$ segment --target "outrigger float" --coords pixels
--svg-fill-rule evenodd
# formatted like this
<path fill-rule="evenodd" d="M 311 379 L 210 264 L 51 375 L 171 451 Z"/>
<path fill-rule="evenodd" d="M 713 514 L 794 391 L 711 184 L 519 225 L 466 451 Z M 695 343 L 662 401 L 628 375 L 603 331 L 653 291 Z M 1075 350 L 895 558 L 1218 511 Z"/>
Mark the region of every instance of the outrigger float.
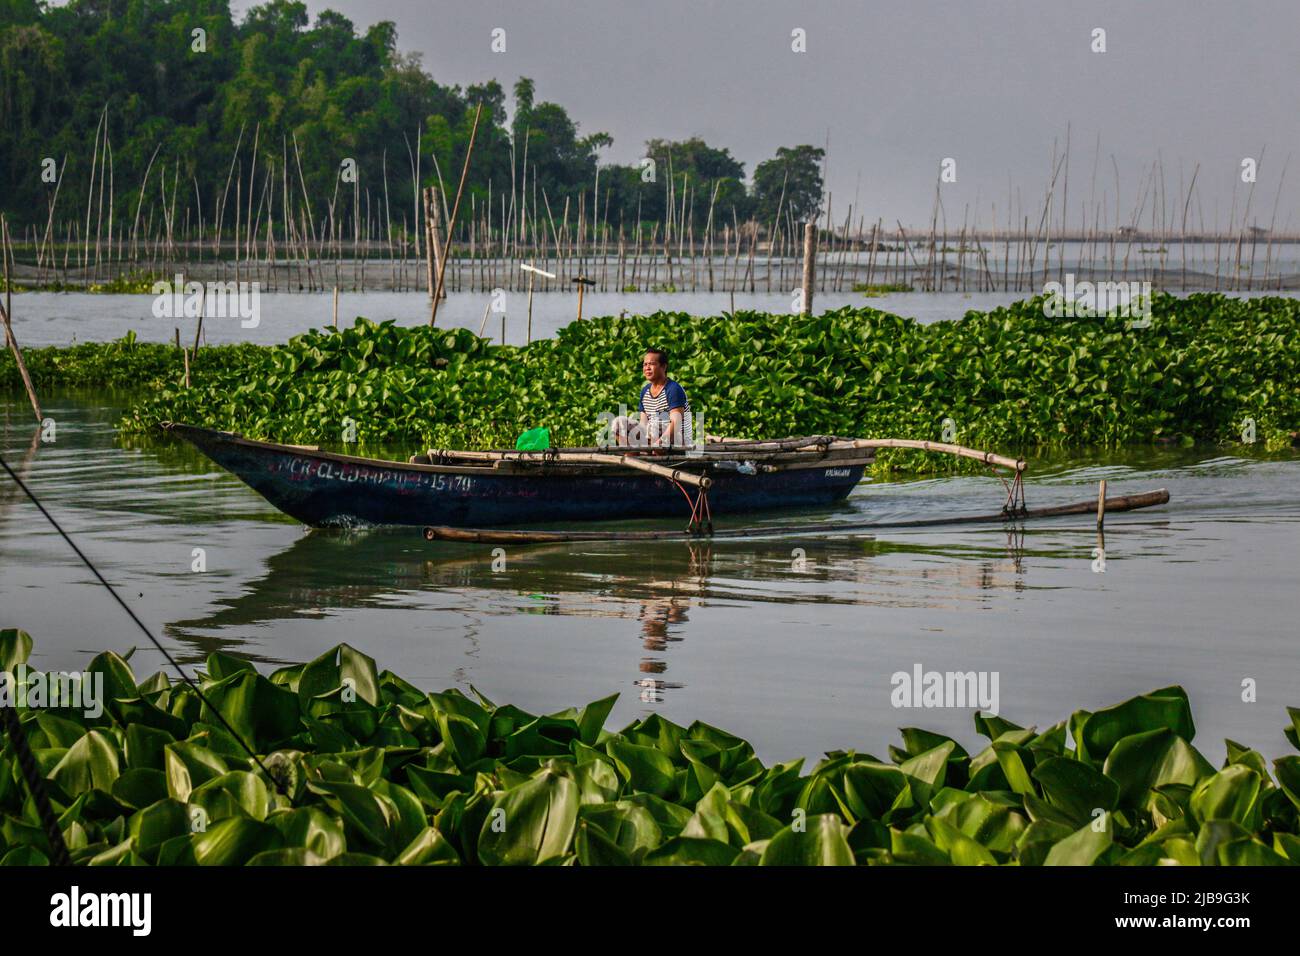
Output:
<path fill-rule="evenodd" d="M 313 527 L 417 526 L 428 540 L 513 544 L 570 541 L 790 535 L 1023 520 L 1088 513 L 1097 508 L 1117 513 L 1156 506 L 1170 500 L 1166 490 L 1037 509 L 1025 508 L 1023 477 L 1026 461 L 951 444 L 901 439 L 857 439 L 820 435 L 766 441 L 710 438 L 695 448 L 650 449 L 621 447 L 563 448 L 540 451 L 467 451 L 434 449 L 403 462 L 338 454 L 310 446 L 257 441 L 237 434 L 167 422 L 162 428 L 190 443 L 287 514 Z M 713 529 L 713 516 L 830 505 L 847 497 L 882 448 L 902 448 L 964 457 L 986 463 L 1002 481 L 1007 496 L 1000 511 L 989 515 L 928 518 L 907 522 L 821 523 L 794 526 Z M 690 515 L 685 530 L 588 531 L 516 530 L 512 526 L 664 517 L 679 513 Z"/>

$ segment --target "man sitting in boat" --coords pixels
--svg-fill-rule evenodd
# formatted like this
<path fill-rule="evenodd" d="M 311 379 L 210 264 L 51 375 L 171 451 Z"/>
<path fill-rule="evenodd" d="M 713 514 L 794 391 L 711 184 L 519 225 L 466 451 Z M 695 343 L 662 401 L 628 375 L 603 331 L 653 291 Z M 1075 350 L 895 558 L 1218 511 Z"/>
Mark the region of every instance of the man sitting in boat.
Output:
<path fill-rule="evenodd" d="M 612 430 L 617 444 L 631 446 L 689 446 L 693 445 L 692 430 L 692 416 L 689 401 L 683 387 L 667 377 L 668 357 L 664 349 L 652 348 L 645 352 L 642 369 L 646 382 L 641 391 L 639 403 L 639 419 L 635 421 L 629 416 L 620 416 L 613 421 Z"/>

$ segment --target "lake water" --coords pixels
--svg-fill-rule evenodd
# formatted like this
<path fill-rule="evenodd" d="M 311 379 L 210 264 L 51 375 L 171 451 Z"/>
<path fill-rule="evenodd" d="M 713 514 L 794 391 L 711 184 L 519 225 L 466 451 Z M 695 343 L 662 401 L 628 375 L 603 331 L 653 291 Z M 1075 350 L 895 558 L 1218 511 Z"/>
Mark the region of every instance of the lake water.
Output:
<path fill-rule="evenodd" d="M 16 336 L 24 347 L 114 340 L 133 330 L 141 341 L 170 341 L 179 328 L 182 342 L 192 343 L 198 320 L 157 318 L 152 314 L 153 296 L 70 293 L 23 293 L 13 297 Z M 333 294 L 260 293 L 257 323 L 246 328 L 238 318 L 212 318 L 204 321 L 204 341 L 214 344 L 245 342 L 268 344 L 284 342 L 296 334 L 332 323 Z M 819 293 L 814 300 L 815 312 L 847 306 L 872 307 L 926 322 L 960 319 L 969 310 L 985 311 L 1023 299 L 1026 293 L 898 293 L 869 297 L 861 293 Z M 439 308 L 437 323 L 443 327 L 465 327 L 500 341 L 504 314 L 506 343 L 523 344 L 527 337 L 527 293 L 504 293 L 499 303 L 505 312 L 490 312 L 485 325 L 483 312 L 493 304 L 489 293 L 451 293 Z M 641 293 L 593 293 L 584 297 L 584 316 L 648 314 L 658 310 L 678 311 L 713 317 L 731 309 L 733 300 L 727 293 L 681 293 L 665 294 Z M 421 293 L 369 292 L 339 294 L 340 325 L 349 326 L 358 314 L 376 321 L 391 319 L 401 326 L 423 325 L 428 322 L 430 298 Z M 533 297 L 532 338 L 548 337 L 576 318 L 577 295 L 550 293 Z M 734 307 L 784 314 L 794 309 L 790 295 L 778 293 L 735 294 Z M 1296 296 L 1295 291 L 1269 294 Z"/>
<path fill-rule="evenodd" d="M 597 543 L 509 548 L 498 571 L 490 546 L 427 544 L 414 529 L 349 534 L 308 532 L 187 447 L 159 443 L 127 448 L 112 427 L 120 410 L 102 397 L 46 395 L 43 404 L 59 424 L 55 444 L 32 444 L 28 410 L 16 397 L 0 404 L 3 454 L 164 644 L 188 665 L 217 648 L 270 666 L 309 659 L 344 640 L 425 689 L 475 686 L 492 699 L 547 712 L 620 692 L 612 726 L 656 711 L 683 724 L 699 718 L 751 739 L 766 762 L 852 747 L 882 756 L 904 725 L 935 729 L 977 747 L 970 709 L 895 708 L 891 675 L 914 670 L 996 672 L 1001 714 L 1016 723 L 1042 725 L 1169 684 L 1181 683 L 1191 695 L 1202 751 L 1217 764 L 1227 736 L 1272 756 L 1287 754 L 1285 705 L 1299 705 L 1300 455 L 1243 455 L 1242 449 L 1144 450 L 1031 461 L 1027 500 L 1032 507 L 1095 498 L 1097 480 L 1107 477 L 1111 495 L 1168 487 L 1173 501 L 1157 510 L 1109 516 L 1101 555 L 1094 521 L 1086 516 L 1029 524 L 1024 530 L 937 528 L 715 542 Z M 35 636 L 38 667 L 79 669 L 99 650 L 137 648 L 132 662 L 141 678 L 163 665 L 159 656 L 30 504 L 8 484 L 0 488 L 0 626 L 22 626 Z M 992 478 L 962 477 L 861 485 L 844 505 L 817 513 L 816 518 L 892 520 L 997 511 L 1003 490 Z M 1255 681 L 1257 700 L 1243 702 L 1243 681 Z M 207 571 L 192 571 L 196 547 L 204 550 Z M 765 519 L 776 529 L 808 515 Z"/>

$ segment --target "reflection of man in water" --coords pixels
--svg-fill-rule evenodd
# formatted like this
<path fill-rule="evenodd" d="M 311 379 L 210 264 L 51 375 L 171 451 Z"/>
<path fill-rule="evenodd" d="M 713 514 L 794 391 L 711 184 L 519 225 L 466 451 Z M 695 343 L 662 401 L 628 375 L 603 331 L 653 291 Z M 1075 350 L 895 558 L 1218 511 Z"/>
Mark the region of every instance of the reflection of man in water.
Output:
<path fill-rule="evenodd" d="M 643 643 L 645 650 L 657 653 L 665 653 L 669 641 L 681 641 L 681 637 L 670 634 L 670 627 L 687 621 L 688 602 L 681 599 L 672 598 L 643 601 L 641 612 Z M 649 703 L 661 701 L 663 690 L 682 686 L 652 677 L 644 677 L 636 682 L 642 689 L 641 701 Z M 667 662 L 659 658 L 643 657 L 639 667 L 641 674 L 663 674 L 667 668 Z"/>

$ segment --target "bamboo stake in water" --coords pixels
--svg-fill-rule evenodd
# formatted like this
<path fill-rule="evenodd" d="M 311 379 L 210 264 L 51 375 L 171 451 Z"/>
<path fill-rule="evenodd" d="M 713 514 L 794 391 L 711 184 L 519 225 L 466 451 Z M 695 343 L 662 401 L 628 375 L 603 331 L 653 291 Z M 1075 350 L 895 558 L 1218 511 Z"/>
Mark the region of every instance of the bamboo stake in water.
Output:
<path fill-rule="evenodd" d="M 529 273 L 528 290 L 527 335 L 525 344 L 531 344 L 532 307 L 535 275 L 540 274 L 553 280 L 556 276 L 552 273 L 546 272 L 537 268 L 529 263 L 524 263 L 519 267 Z"/>
<path fill-rule="evenodd" d="M 583 312 L 583 304 L 584 290 L 586 286 L 595 286 L 595 281 L 585 276 L 581 275 L 572 279 L 578 286 L 577 321 L 581 323 Z"/>
<path fill-rule="evenodd" d="M 455 201 L 448 224 L 447 241 L 440 257 L 438 280 L 431 310 L 430 326 L 435 325 L 439 299 L 442 294 L 446 261 L 449 254 L 451 241 L 473 150 L 482 109 L 481 102 L 477 108 Z"/>
<path fill-rule="evenodd" d="M 44 417 L 33 385 L 11 325 L 11 290 L 9 263 L 10 245 L 7 219 L 0 215 L 0 258 L 3 258 L 3 270 L 6 292 L 4 305 L 0 307 L 0 319 L 3 319 L 7 344 L 13 353 L 19 372 L 33 409 L 38 425 L 43 422 Z"/>
<path fill-rule="evenodd" d="M 804 228 L 804 254 L 802 284 L 802 315 L 811 315 L 812 310 L 813 288 L 815 280 L 815 259 L 817 244 L 817 228 L 814 221 L 807 221 Z"/>
<path fill-rule="evenodd" d="M 1097 507 L 1097 526 L 1099 530 L 1103 527 L 1106 502 L 1106 479 L 1101 479 L 1099 483 L 1099 489 Z"/>

